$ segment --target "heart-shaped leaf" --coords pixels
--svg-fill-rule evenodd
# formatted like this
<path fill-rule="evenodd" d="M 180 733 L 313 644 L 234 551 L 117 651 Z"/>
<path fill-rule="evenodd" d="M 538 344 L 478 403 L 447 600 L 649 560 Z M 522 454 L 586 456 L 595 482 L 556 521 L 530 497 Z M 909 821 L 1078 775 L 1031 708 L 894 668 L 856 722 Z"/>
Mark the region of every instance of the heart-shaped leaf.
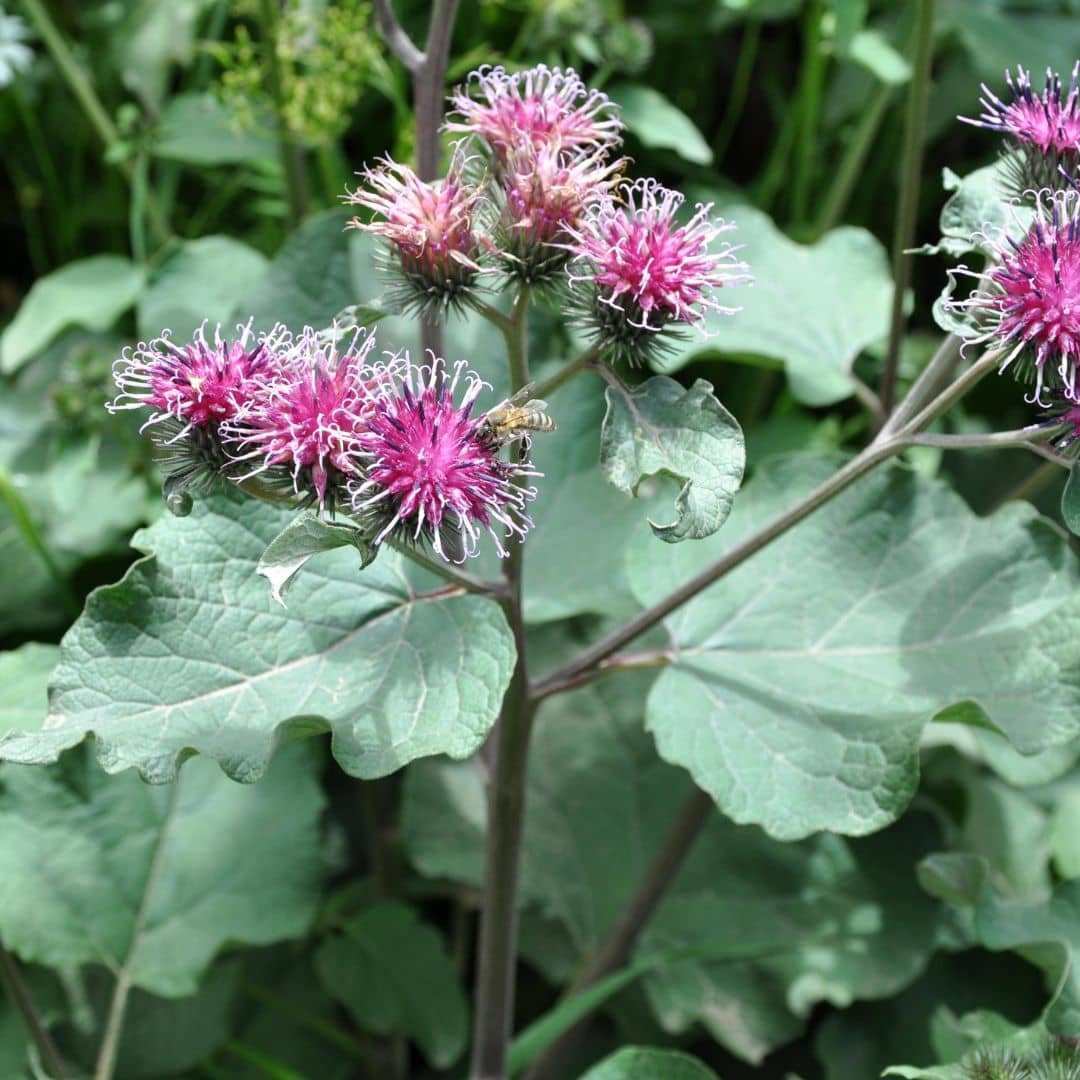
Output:
<path fill-rule="evenodd" d="M 385 775 L 417 756 L 440 753 L 463 758 L 478 749 L 496 717 L 515 657 L 512 637 L 497 603 L 477 596 L 440 593 L 430 598 L 413 593 L 396 554 L 386 553 L 361 575 L 355 551 L 326 553 L 298 579 L 288 612 L 274 601 L 256 571 L 257 560 L 289 519 L 286 511 L 225 494 L 200 502 L 188 518 L 166 517 L 136 537 L 135 545 L 152 556 L 138 562 L 120 583 L 97 591 L 65 639 L 53 684 L 49 720 L 43 732 L 9 734 L 0 741 L 0 758 L 27 763 L 49 762 L 93 732 L 99 759 L 110 772 L 133 767 L 153 783 L 174 779 L 180 760 L 194 751 L 214 757 L 234 780 L 258 780 L 276 748 L 295 736 L 331 730 L 333 753 L 346 772 L 365 778 Z"/>

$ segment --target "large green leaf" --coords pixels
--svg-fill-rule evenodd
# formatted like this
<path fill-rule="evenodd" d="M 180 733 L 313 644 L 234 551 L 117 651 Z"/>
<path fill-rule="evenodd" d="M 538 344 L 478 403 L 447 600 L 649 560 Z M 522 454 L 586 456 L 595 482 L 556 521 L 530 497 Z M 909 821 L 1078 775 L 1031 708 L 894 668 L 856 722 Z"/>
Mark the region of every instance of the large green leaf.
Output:
<path fill-rule="evenodd" d="M 492 601 L 469 595 L 414 596 L 396 555 L 387 552 L 361 575 L 355 552 L 332 551 L 309 566 L 294 587 L 289 610 L 280 608 L 254 569 L 264 549 L 289 519 L 286 511 L 225 494 L 202 501 L 188 518 L 167 517 L 135 537 L 136 546 L 151 556 L 138 562 L 119 584 L 98 590 L 66 638 L 52 688 L 50 717 L 44 732 L 8 734 L 0 743 L 0 758 L 27 763 L 49 762 L 93 732 L 99 759 L 110 772 L 132 767 L 154 783 L 173 779 L 180 761 L 193 751 L 215 758 L 234 780 L 259 779 L 276 747 L 296 736 L 330 730 L 334 755 L 347 772 L 364 778 L 388 774 L 416 756 L 440 752 L 463 758 L 477 750 L 494 721 L 514 662 L 514 645 L 500 607 Z"/>
<path fill-rule="evenodd" d="M 295 747 L 282 754 L 261 785 L 245 786 L 229 782 L 210 761 L 191 760 L 171 787 L 149 787 L 132 774 L 109 778 L 81 751 L 52 768 L 5 767 L 0 778 L 0 936 L 23 959 L 61 967 L 93 962 L 129 975 L 134 985 L 164 996 L 191 995 L 215 954 L 228 942 L 266 943 L 303 934 L 315 914 L 322 874 L 317 828 L 324 801 L 316 779 L 317 760 L 307 747 Z"/>
<path fill-rule="evenodd" d="M 367 261 L 352 253 L 362 251 L 356 232 L 346 232 L 346 223 L 352 215 L 341 209 L 332 209 L 312 216 L 286 242 L 271 262 L 267 273 L 246 295 L 237 309 L 245 315 L 253 315 L 257 328 L 266 329 L 281 321 L 297 332 L 305 325 L 326 327 L 338 312 L 362 298 L 357 295 L 356 275 L 369 273 Z"/>
<path fill-rule="evenodd" d="M 633 390 L 620 386 L 609 386 L 606 393 L 607 409 L 601 436 L 600 461 L 606 479 L 622 491 L 635 495 L 642 480 L 658 473 L 670 476 L 682 485 L 675 504 L 676 520 L 666 525 L 649 522 L 656 537 L 672 543 L 686 538 L 699 539 L 716 532 L 727 518 L 745 466 L 745 450 L 742 432 L 734 418 L 714 396 L 711 384 L 698 378 L 689 390 L 667 376 L 655 376 Z"/>
<path fill-rule="evenodd" d="M 446 1069 L 457 1060 L 465 1049 L 468 1033 L 468 1006 L 451 960 L 437 931 L 419 920 L 414 910 L 400 903 L 382 903 L 368 909 L 343 923 L 341 932 L 324 941 L 315 955 L 316 969 L 327 992 L 344 1004 L 361 1028 L 383 1035 L 402 1034 L 415 1039 L 433 1066 Z"/>
<path fill-rule="evenodd" d="M 152 148 L 156 157 L 198 165 L 218 165 L 273 160 L 276 150 L 274 140 L 262 130 L 239 130 L 223 106 L 211 92 L 178 94 L 170 99 L 162 111 Z"/>
<path fill-rule="evenodd" d="M 804 246 L 787 239 L 766 214 L 740 205 L 730 211 L 739 228 L 731 235 L 754 272 L 754 286 L 724 289 L 723 302 L 741 308 L 736 315 L 708 314 L 703 325 L 707 338 L 691 330 L 673 353 L 656 365 L 667 372 L 683 367 L 704 350 L 763 357 L 785 366 L 791 388 L 799 401 L 816 406 L 832 404 L 852 395 L 851 368 L 860 351 L 887 334 L 893 289 L 886 251 L 878 240 L 864 229 L 846 226 L 831 231 L 813 245 Z"/>
<path fill-rule="evenodd" d="M 622 1048 L 590 1069 L 582 1075 L 581 1080 L 641 1080 L 647 1076 L 651 1080 L 718 1080 L 716 1074 L 699 1060 L 680 1051 L 631 1046 Z"/>
<path fill-rule="evenodd" d="M 912 872 L 912 860 L 934 848 L 938 835 L 924 816 L 914 817 L 876 837 L 854 842 L 826 834 L 796 845 L 776 842 L 754 827 L 738 826 L 717 814 L 709 821 L 640 944 L 637 960 L 650 966 L 643 979 L 653 1010 L 667 1030 L 683 1031 L 699 1021 L 731 1051 L 753 1062 L 797 1034 L 813 1007 L 823 999 L 839 1004 L 895 992 L 918 974 L 932 949 L 936 923 L 935 903 L 920 890 Z M 657 758 L 640 721 L 647 676 L 614 677 L 547 701 L 538 713 L 529 769 L 521 887 L 522 901 L 562 926 L 579 958 L 592 954 L 622 910 L 693 787 L 682 774 Z M 478 765 L 428 761 L 412 764 L 406 774 L 403 828 L 410 861 L 426 876 L 472 883 L 480 882 L 486 809 Z"/>
<path fill-rule="evenodd" d="M 39 730 L 47 712 L 47 682 L 58 660 L 59 650 L 56 646 L 36 643 L 28 643 L 15 650 L 0 654 L 0 734 L 13 730 Z"/>
<path fill-rule="evenodd" d="M 1056 988 L 1053 998 L 1044 1017 L 1051 1030 L 1073 1035 L 1080 1030 L 1080 968 L 1077 963 L 1080 946 L 1080 879 L 1058 884 L 1050 898 L 1036 903 L 1015 903 L 1001 897 L 990 884 L 983 885 L 975 909 L 975 927 L 980 941 L 992 950 L 1019 949 L 1046 971 Z"/>
<path fill-rule="evenodd" d="M 917 785 L 917 742 L 925 722 L 946 707 L 969 700 L 1024 753 L 1069 741 L 1080 731 L 1080 602 L 1078 569 L 1060 531 L 1026 504 L 1010 503 L 990 518 L 980 519 L 946 486 L 893 465 L 864 478 L 668 618 L 675 657 L 649 694 L 648 722 L 664 759 L 683 765 L 736 821 L 759 823 L 778 838 L 793 839 L 821 829 L 856 835 L 879 829 L 900 815 Z M 791 505 L 834 470 L 835 461 L 810 457 L 767 463 L 744 489 L 719 544 L 707 542 L 665 549 L 659 558 L 649 536 L 630 548 L 630 580 L 643 603 L 654 602 Z"/>
<path fill-rule="evenodd" d="M 1080 51 L 1080 26 L 1074 16 L 1008 10 L 1024 5 L 1007 5 L 978 0 L 950 0 L 943 10 L 947 20 L 957 31 L 980 75 L 990 81 L 991 89 L 1000 94 L 1007 93 L 1002 74 L 1019 64 L 1029 69 L 1037 77 L 1049 67 L 1066 79 Z M 978 87 L 973 85 L 971 112 L 964 115 L 975 115 L 977 111 Z M 993 144 L 994 134 L 987 132 L 987 154 Z M 1026 5 L 1033 10 L 1037 5 Z"/>
<path fill-rule="evenodd" d="M 238 310 L 238 303 L 266 276 L 268 261 L 260 252 L 237 240 L 226 236 L 208 236 L 185 242 L 154 274 L 138 305 L 137 312 L 138 333 L 145 338 L 155 338 L 165 328 L 171 329 L 175 341 L 184 342 L 205 319 L 211 328 L 220 323 L 223 335 L 230 336 L 234 328 L 231 324 L 238 317 L 246 319 L 246 314 Z"/>
<path fill-rule="evenodd" d="M 631 134 L 647 147 L 672 150 L 685 160 L 698 165 L 711 165 L 713 158 L 712 150 L 691 118 L 684 113 L 653 87 L 632 83 L 623 83 L 611 88 L 610 96 L 620 107 L 621 118 Z"/>
<path fill-rule="evenodd" d="M 0 336 L 0 372 L 14 372 L 48 345 L 66 326 L 77 325 L 96 330 L 107 330 L 119 316 L 134 305 L 144 286 L 144 270 L 125 257 L 114 255 L 96 255 L 68 263 L 60 269 L 39 279 L 33 286 L 10 323 Z"/>

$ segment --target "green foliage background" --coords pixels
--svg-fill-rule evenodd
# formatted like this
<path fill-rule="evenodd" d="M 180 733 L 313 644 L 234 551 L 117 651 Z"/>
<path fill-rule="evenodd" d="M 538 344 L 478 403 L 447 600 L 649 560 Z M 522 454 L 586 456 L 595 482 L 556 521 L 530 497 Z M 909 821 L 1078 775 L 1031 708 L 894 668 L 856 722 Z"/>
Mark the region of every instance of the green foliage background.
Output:
<path fill-rule="evenodd" d="M 254 566 L 286 518 L 274 509 L 216 496 L 183 521 L 163 515 L 155 463 L 131 416 L 108 417 L 109 365 L 125 344 L 169 327 L 181 339 L 203 320 L 325 325 L 347 305 L 377 302 L 381 287 L 365 236 L 345 232 L 340 197 L 364 162 L 412 151 L 408 78 L 375 36 L 370 9 L 354 0 L 296 0 L 274 39 L 286 73 L 282 113 L 306 174 L 307 216 L 291 230 L 258 4 L 245 0 L 51 0 L 45 6 L 105 111 L 89 116 L 36 35 L 34 64 L 0 94 L 0 861 L 0 930 L 66 1058 L 89 1076 L 117 978 L 132 988 L 116 1076 L 333 1078 L 463 1076 L 486 809 L 476 758 L 513 667 L 512 642 L 498 606 L 473 596 L 425 598 L 431 580 L 386 553 L 361 575 L 351 548 L 318 556 L 278 606 Z M 862 482 L 665 623 L 680 656 L 668 669 L 593 684 L 542 706 L 528 779 L 518 1029 L 543 1022 L 612 923 L 695 781 L 719 806 L 566 1074 L 596 1080 L 765 1076 L 855 1080 L 901 1065 L 909 1076 L 965 1077 L 957 1061 L 977 1045 L 1036 1046 L 1047 1028 L 1080 1037 L 1080 741 L 1080 612 L 1074 544 L 1059 526 L 1064 473 L 1012 450 L 961 456 L 923 448 Z M 913 5 L 896 0 L 464 0 L 454 35 L 450 83 L 481 63 L 575 65 L 622 106 L 635 175 L 653 174 L 735 219 L 757 285 L 731 293 L 742 312 L 689 337 L 632 398 L 579 379 L 550 398 L 560 431 L 535 447 L 542 485 L 524 586 L 532 654 L 546 671 L 707 563 L 826 475 L 869 434 L 862 389 L 876 384 L 889 322 L 891 244 Z M 932 312 L 950 262 L 998 205 L 985 186 L 994 140 L 954 120 L 977 112 L 980 80 L 998 88 L 1007 65 L 1070 71 L 1080 53 L 1077 0 L 940 0 L 917 242 L 942 249 L 917 259 L 900 374 L 909 383 L 942 337 Z M 992 379 L 949 415 L 952 432 L 1006 431 L 1030 421 L 1021 388 Z M 447 348 L 505 391 L 501 343 L 489 324 L 467 318 L 448 325 Z M 25 1080 L 35 1067 L 16 1013 L 0 998 L 0 1078 Z M 536 319 L 531 350 L 540 378 L 576 353 L 551 311 Z M 667 460 L 634 447 L 628 434 L 636 408 L 681 434 Z M 382 346 L 415 345 L 416 327 L 395 317 L 379 323 Z M 400 4 L 401 20 L 421 38 L 427 4 Z"/>

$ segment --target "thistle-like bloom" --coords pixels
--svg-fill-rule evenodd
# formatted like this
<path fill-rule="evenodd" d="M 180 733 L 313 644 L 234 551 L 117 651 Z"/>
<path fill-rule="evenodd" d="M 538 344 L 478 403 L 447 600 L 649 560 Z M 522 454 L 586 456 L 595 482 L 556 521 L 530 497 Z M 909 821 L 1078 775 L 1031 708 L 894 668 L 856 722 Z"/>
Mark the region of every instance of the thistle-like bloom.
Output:
<path fill-rule="evenodd" d="M 250 463 L 247 471 L 235 478 L 241 482 L 263 473 L 271 483 L 286 477 L 294 491 L 334 510 L 340 499 L 346 482 L 357 475 L 358 435 L 370 410 L 367 396 L 380 375 L 366 361 L 375 343 L 374 336 L 362 330 L 355 332 L 342 351 L 335 342 L 307 326 L 282 358 L 277 377 L 232 420 L 221 428 L 225 447 L 235 462 Z"/>
<path fill-rule="evenodd" d="M 1005 136 L 1016 153 L 1012 169 L 1018 195 L 1029 189 L 1060 186 L 1060 166 L 1073 171 L 1080 159 L 1080 61 L 1074 68 L 1066 91 L 1060 76 L 1048 69 L 1043 93 L 1038 94 L 1033 89 L 1029 72 L 1018 66 L 1015 77 L 1008 70 L 1004 76 L 1012 99 L 1006 103 L 983 83 L 980 101 L 983 111 L 978 118 L 959 117 L 964 122 L 998 132 Z"/>
<path fill-rule="evenodd" d="M 481 187 L 464 179 L 464 159 L 455 158 L 444 180 L 423 182 L 410 167 L 385 157 L 377 168 L 368 168 L 361 174 L 364 184 L 346 197 L 348 202 L 372 210 L 376 217 L 368 223 L 354 217 L 349 225 L 383 238 L 388 248 L 382 267 L 394 275 L 399 283 L 392 298 L 403 310 L 432 314 L 463 303 L 480 273 L 480 244 L 473 225 L 481 197 Z"/>
<path fill-rule="evenodd" d="M 230 342 L 221 337 L 220 326 L 216 327 L 212 341 L 207 339 L 205 321 L 196 331 L 190 344 L 180 345 L 171 340 L 170 332 L 166 329 L 159 338 L 127 348 L 113 366 L 113 377 L 121 392 L 107 407 L 110 412 L 146 408 L 153 410 L 143 428 L 173 418 L 184 428 L 202 427 L 230 420 L 250 397 L 255 387 L 271 374 L 281 351 L 289 345 L 289 334 L 283 325 L 276 326 L 270 333 L 255 337 L 250 321 L 237 327 L 237 337 Z"/>
<path fill-rule="evenodd" d="M 207 338 L 205 323 L 196 331 L 190 344 L 175 344 L 167 330 L 158 338 L 127 349 L 113 367 L 113 377 L 121 393 L 105 407 L 111 412 L 140 409 L 151 410 L 142 428 L 152 427 L 168 490 L 178 494 L 187 489 L 206 489 L 230 470 L 231 462 L 222 445 L 221 429 L 273 378 L 282 352 L 291 343 L 287 329 L 279 324 L 268 334 L 255 336 L 250 322 L 237 327 L 237 336 L 232 341 L 224 340 L 217 326 L 211 341 Z"/>
<path fill-rule="evenodd" d="M 751 282 L 747 266 L 735 258 L 736 249 L 727 243 L 713 244 L 718 236 L 735 228 L 733 224 L 709 217 L 711 205 L 699 205 L 687 222 L 679 225 L 676 215 L 684 202 L 683 196 L 651 179 L 625 183 L 620 190 L 621 202 L 609 198 L 591 209 L 580 226 L 571 231 L 571 285 L 585 287 L 578 302 L 600 347 L 639 363 L 656 343 L 655 334 L 674 324 L 697 325 L 708 309 L 730 315 L 739 309 L 720 305 L 713 294 L 724 286 Z"/>
<path fill-rule="evenodd" d="M 1014 364 L 1020 376 L 1035 382 L 1031 400 L 1045 405 L 1044 388 L 1059 391 L 1072 400 L 1078 393 L 1077 367 L 1080 360 L 1080 195 L 1072 191 L 1042 191 L 1035 200 L 1035 223 L 1019 241 L 1007 235 L 990 241 L 995 255 L 993 267 L 980 276 L 961 267 L 958 271 L 980 279 L 975 291 L 965 300 L 951 302 L 952 309 L 970 312 L 979 331 L 974 340 L 1005 351 L 1001 371 Z"/>
<path fill-rule="evenodd" d="M 363 472 L 348 484 L 353 512 L 372 534 L 376 545 L 391 535 L 411 544 L 425 540 L 443 560 L 459 562 L 477 553 L 481 529 L 488 529 L 501 557 L 507 554 L 503 540 L 514 536 L 523 539 L 532 523 L 524 508 L 537 492 L 518 481 L 523 477 L 540 475 L 526 463 L 500 459 L 500 443 L 492 438 L 483 417 L 473 418 L 473 406 L 485 383 L 461 361 L 448 372 L 445 362 L 433 357 L 430 365 L 414 365 L 405 353 L 381 367 L 384 377 L 372 383 L 371 408 L 359 437 Z M 454 403 L 459 384 L 465 384 L 461 400 Z"/>
<path fill-rule="evenodd" d="M 564 267 L 569 257 L 567 244 L 588 208 L 597 204 L 614 186 L 624 161 L 607 162 L 601 153 L 569 158 L 550 145 L 538 148 L 527 145 L 509 152 L 500 174 L 501 204 L 494 245 L 505 267 L 511 275 L 530 285 L 543 284 Z"/>
<path fill-rule="evenodd" d="M 467 86 L 457 88 L 450 97 L 451 113 L 444 130 L 478 136 L 489 146 L 498 161 L 503 161 L 513 148 L 527 145 L 537 148 L 552 146 L 561 151 L 593 151 L 614 147 L 620 142 L 622 125 L 617 116 L 617 109 L 607 96 L 598 90 L 590 90 L 573 69 L 548 68 L 544 64 L 512 75 L 503 68 L 484 65 L 470 74 Z"/>

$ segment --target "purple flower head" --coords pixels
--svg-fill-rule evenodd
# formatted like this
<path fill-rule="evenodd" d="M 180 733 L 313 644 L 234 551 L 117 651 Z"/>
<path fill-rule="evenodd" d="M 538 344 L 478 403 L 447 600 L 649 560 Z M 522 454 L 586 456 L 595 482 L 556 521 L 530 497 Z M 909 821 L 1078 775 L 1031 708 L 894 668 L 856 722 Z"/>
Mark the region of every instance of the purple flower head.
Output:
<path fill-rule="evenodd" d="M 364 169 L 362 186 L 347 196 L 347 202 L 372 210 L 375 216 L 369 223 L 354 217 L 349 225 L 383 238 L 388 250 L 382 268 L 394 274 L 400 284 L 393 298 L 402 309 L 434 314 L 464 301 L 480 273 L 480 243 L 474 229 L 474 220 L 481 197 L 481 187 L 464 179 L 465 160 L 456 155 L 444 180 L 423 182 L 409 166 L 384 158 L 377 168 Z"/>
<path fill-rule="evenodd" d="M 1007 236 L 990 241 L 996 251 L 992 267 L 980 276 L 962 268 L 958 271 L 980 279 L 975 291 L 966 299 L 950 303 L 951 309 L 970 312 L 979 331 L 973 339 L 1003 351 L 1002 371 L 1014 363 L 1020 376 L 1035 382 L 1031 400 L 1044 404 L 1044 387 L 1074 399 L 1077 393 L 1077 366 L 1080 359 L 1080 195 L 1072 191 L 1040 192 L 1035 201 L 1035 221 L 1020 241 Z"/>
<path fill-rule="evenodd" d="M 290 334 L 281 324 L 267 334 L 255 336 L 250 322 L 237 327 L 237 336 L 230 341 L 222 338 L 218 325 L 211 341 L 207 338 L 205 321 L 195 332 L 189 344 L 175 343 L 166 329 L 160 337 L 125 350 L 113 368 L 113 377 L 121 393 L 106 406 L 111 412 L 140 409 L 151 410 L 142 428 L 153 427 L 160 463 L 166 475 L 165 490 L 170 507 L 191 504 L 186 489 L 203 490 L 231 471 L 231 460 L 223 448 L 221 428 L 238 414 L 276 374 L 281 353 L 290 346 Z"/>
<path fill-rule="evenodd" d="M 620 202 L 610 198 L 591 208 L 578 228 L 571 230 L 571 285 L 585 284 L 586 297 L 580 305 L 600 346 L 637 363 L 641 361 L 655 343 L 651 338 L 671 324 L 697 325 L 708 309 L 730 315 L 739 309 L 720 306 L 713 293 L 726 285 L 750 283 L 748 268 L 736 259 L 730 243 L 713 244 L 717 237 L 734 228 L 733 224 L 709 218 L 710 205 L 698 205 L 694 214 L 682 225 L 676 219 L 685 198 L 651 179 L 623 183 Z"/>
<path fill-rule="evenodd" d="M 1074 67 L 1067 91 L 1057 74 L 1047 69 L 1044 91 L 1039 95 L 1033 89 L 1029 72 L 1018 66 L 1015 76 L 1007 70 L 1004 77 L 1012 100 L 1004 102 L 984 83 L 980 101 L 983 111 L 978 118 L 959 117 L 964 122 L 1004 134 L 1015 153 L 1010 165 L 1017 196 L 1031 190 L 1060 186 L 1060 167 L 1073 171 L 1080 160 L 1080 62 Z"/>
<path fill-rule="evenodd" d="M 190 344 L 180 345 L 172 341 L 168 329 L 152 341 L 127 348 L 113 367 L 113 377 L 121 392 L 107 407 L 110 412 L 146 408 L 153 410 L 144 427 L 172 419 L 184 427 L 206 427 L 231 419 L 250 397 L 255 388 L 273 373 L 279 353 L 289 345 L 289 334 L 283 326 L 276 326 L 270 333 L 255 337 L 250 322 L 237 327 L 237 336 L 231 341 L 223 339 L 217 326 L 212 341 L 207 341 L 205 321 L 195 332 Z"/>
<path fill-rule="evenodd" d="M 625 162 L 621 159 L 609 163 L 601 153 L 568 157 L 551 146 L 535 147 L 527 144 L 509 152 L 498 177 L 501 204 L 494 245 L 504 266 L 512 276 L 530 285 L 542 285 L 563 269 L 570 256 L 567 245 L 572 233 L 581 223 L 586 210 L 606 196 L 618 181 L 618 174 Z"/>
<path fill-rule="evenodd" d="M 287 479 L 295 493 L 308 495 L 322 507 L 336 507 L 346 481 L 357 474 L 358 435 L 369 412 L 368 394 L 381 375 L 366 362 L 375 342 L 374 336 L 360 329 L 354 333 L 344 349 L 307 326 L 282 359 L 278 376 L 233 419 L 222 427 L 223 442 L 234 460 L 254 466 L 236 479 L 242 481 L 265 472 L 269 481 Z"/>
<path fill-rule="evenodd" d="M 527 463 L 501 460 L 499 443 L 490 437 L 483 417 L 473 417 L 473 405 L 485 384 L 460 361 L 448 372 L 446 362 L 433 357 L 430 365 L 414 365 L 405 353 L 380 367 L 385 376 L 372 384 L 371 409 L 359 438 L 363 472 L 348 483 L 353 513 L 371 530 L 376 546 L 390 535 L 410 544 L 425 540 L 442 559 L 459 562 L 477 553 L 481 528 L 489 530 L 501 557 L 507 554 L 503 539 L 513 536 L 523 539 L 532 523 L 524 507 L 537 493 L 519 482 L 520 478 L 539 475 Z M 459 402 L 454 402 L 460 383 L 465 389 Z"/>
<path fill-rule="evenodd" d="M 450 97 L 451 113 L 445 130 L 477 136 L 485 142 L 500 163 L 515 146 L 528 145 L 538 149 L 546 145 L 567 152 L 606 150 L 620 143 L 622 126 L 615 106 L 604 93 L 589 89 L 573 69 L 549 68 L 543 64 L 511 75 L 502 67 L 483 66 L 471 73 L 466 87 L 456 89 Z"/>

